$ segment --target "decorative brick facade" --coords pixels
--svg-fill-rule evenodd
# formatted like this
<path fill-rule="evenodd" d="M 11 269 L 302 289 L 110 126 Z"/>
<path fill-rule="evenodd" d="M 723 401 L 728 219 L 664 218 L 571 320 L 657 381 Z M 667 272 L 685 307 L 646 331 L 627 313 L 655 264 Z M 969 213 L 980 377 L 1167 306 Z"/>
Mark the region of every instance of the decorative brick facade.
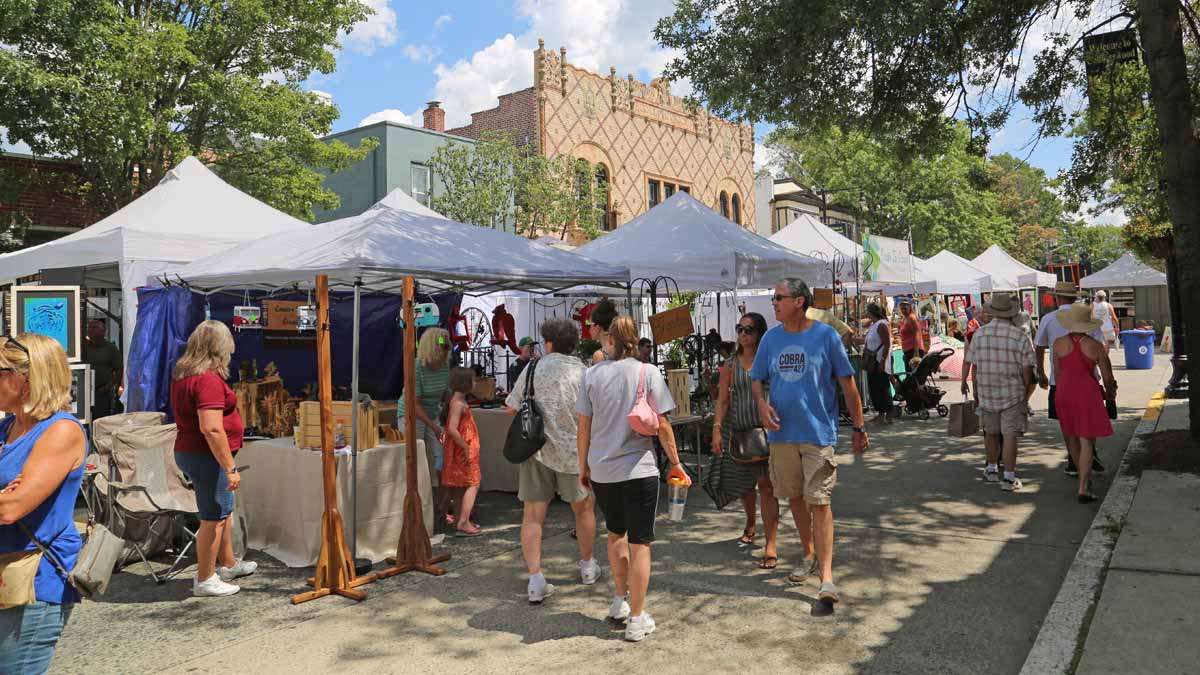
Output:
<path fill-rule="evenodd" d="M 536 92 L 534 86 L 518 91 L 501 95 L 497 107 L 471 114 L 472 121 L 470 125 L 450 130 L 445 133 L 478 140 L 484 132 L 492 131 L 513 133 L 515 143 L 524 145 L 538 142 L 538 109 Z"/>
<path fill-rule="evenodd" d="M 754 144 L 753 127 L 722 120 L 670 93 L 666 81 L 657 79 L 646 85 L 629 75 L 621 79 L 612 68 L 607 77 L 569 64 L 566 50 L 546 50 L 542 40 L 534 54 L 534 87 L 500 96 L 498 107 L 472 114 L 472 124 L 447 133 L 475 138 L 484 130 L 515 132 L 517 142 L 531 142 L 547 157 L 566 155 L 603 165 L 608 177 L 612 221 L 618 226 L 649 210 L 651 181 L 656 181 L 660 201 L 667 199 L 668 184 L 675 190 L 684 185 L 693 197 L 721 212 L 721 194 L 725 194 L 730 219 L 736 202 L 740 224 L 754 230 L 753 152 Z"/>
<path fill-rule="evenodd" d="M 0 217 L 6 225 L 10 221 L 30 223 L 31 227 L 25 243 L 31 245 L 53 239 L 96 222 L 102 218 L 102 214 L 88 206 L 82 198 L 71 194 L 71 189 L 80 182 L 78 166 L 69 162 L 8 154 L 0 154 L 0 197 Z"/>

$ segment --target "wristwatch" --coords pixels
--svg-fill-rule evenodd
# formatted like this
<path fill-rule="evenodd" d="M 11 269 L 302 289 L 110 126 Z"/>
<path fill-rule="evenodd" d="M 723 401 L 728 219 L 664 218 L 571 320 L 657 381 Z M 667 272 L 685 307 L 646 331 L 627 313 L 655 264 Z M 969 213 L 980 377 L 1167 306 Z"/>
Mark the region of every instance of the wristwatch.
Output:
<path fill-rule="evenodd" d="M 863 427 L 857 426 L 853 426 L 851 430 L 855 433 L 861 433 L 865 434 L 866 432 L 865 428 Z"/>

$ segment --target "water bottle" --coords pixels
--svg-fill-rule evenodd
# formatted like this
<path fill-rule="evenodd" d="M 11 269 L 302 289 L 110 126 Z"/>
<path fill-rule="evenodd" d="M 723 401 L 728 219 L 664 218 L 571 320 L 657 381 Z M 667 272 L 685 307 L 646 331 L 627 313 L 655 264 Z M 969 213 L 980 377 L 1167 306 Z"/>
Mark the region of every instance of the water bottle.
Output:
<path fill-rule="evenodd" d="M 680 479 L 672 477 L 668 482 L 669 518 L 672 521 L 680 521 L 683 519 L 684 509 L 687 501 L 688 485 Z"/>
<path fill-rule="evenodd" d="M 335 428 L 334 441 L 334 449 L 341 448 L 346 446 L 346 441 L 343 424 L 339 423 Z"/>

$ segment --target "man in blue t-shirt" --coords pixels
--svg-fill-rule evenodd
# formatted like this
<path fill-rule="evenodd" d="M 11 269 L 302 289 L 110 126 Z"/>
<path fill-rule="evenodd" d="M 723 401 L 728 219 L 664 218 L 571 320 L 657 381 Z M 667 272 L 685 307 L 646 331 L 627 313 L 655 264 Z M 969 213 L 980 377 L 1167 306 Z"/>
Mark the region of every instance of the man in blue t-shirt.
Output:
<path fill-rule="evenodd" d="M 853 424 L 853 452 L 862 453 L 868 445 L 861 399 L 853 377 L 853 371 L 836 330 L 806 317 L 806 311 L 812 304 L 812 294 L 804 280 L 787 278 L 777 283 L 772 301 L 776 317 L 782 323 L 762 336 L 751 372 L 752 387 L 763 425 L 767 430 L 770 443 L 770 475 L 776 496 L 789 499 L 795 523 L 800 532 L 806 556 L 800 568 L 787 578 L 792 583 L 803 583 L 809 576 L 820 574 L 819 600 L 829 605 L 839 601 L 839 593 L 832 576 L 833 524 L 831 501 L 837 466 L 834 456 L 839 418 L 836 384 L 840 384 Z M 765 398 L 763 382 L 769 383 L 770 399 Z"/>

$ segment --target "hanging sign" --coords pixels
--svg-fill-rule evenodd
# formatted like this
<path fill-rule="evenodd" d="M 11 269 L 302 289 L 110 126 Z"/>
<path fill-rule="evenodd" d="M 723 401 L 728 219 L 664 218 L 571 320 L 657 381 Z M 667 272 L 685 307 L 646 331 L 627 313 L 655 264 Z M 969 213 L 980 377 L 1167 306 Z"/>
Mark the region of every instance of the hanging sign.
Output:
<path fill-rule="evenodd" d="M 658 313 L 649 317 L 649 321 L 654 341 L 659 345 L 685 336 L 691 335 L 694 331 L 690 305 L 681 305 L 681 306 Z"/>
<path fill-rule="evenodd" d="M 265 300 L 263 304 L 263 311 L 265 315 L 265 329 L 270 330 L 283 330 L 294 331 L 298 330 L 298 308 L 306 303 L 298 301 Z"/>
<path fill-rule="evenodd" d="M 884 237 L 872 234 L 865 234 L 863 238 L 864 260 L 863 279 L 870 281 L 893 282 L 907 282 L 912 280 L 911 257 L 907 240 Z"/>

